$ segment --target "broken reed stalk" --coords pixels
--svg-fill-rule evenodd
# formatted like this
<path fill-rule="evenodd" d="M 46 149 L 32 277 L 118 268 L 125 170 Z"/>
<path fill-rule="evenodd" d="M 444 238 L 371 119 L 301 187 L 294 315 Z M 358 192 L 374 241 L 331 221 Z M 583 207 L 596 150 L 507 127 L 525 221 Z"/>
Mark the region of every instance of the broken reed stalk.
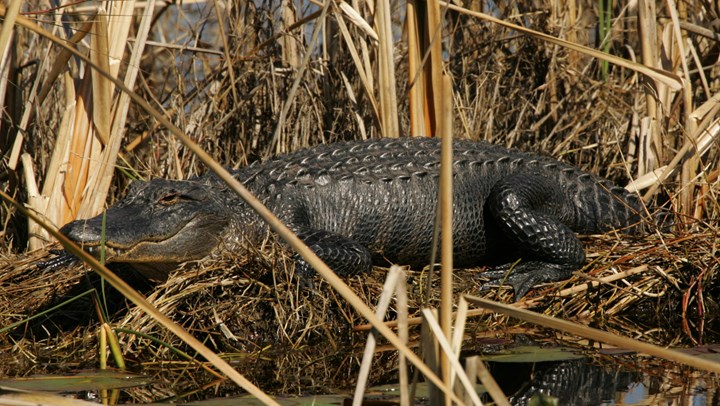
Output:
<path fill-rule="evenodd" d="M 12 2 L 6 10 L 5 16 L 2 27 L 0 29 L 0 55 L 3 55 L 9 48 L 11 38 L 13 33 L 13 29 L 16 17 L 19 15 L 20 5 L 21 7 L 22 2 Z"/>
<path fill-rule="evenodd" d="M 403 272 L 403 277 L 399 278 L 396 288 L 397 318 L 398 322 L 398 335 L 401 341 L 408 346 L 409 339 L 408 316 L 409 310 L 406 280 L 406 274 Z M 399 385 L 401 389 L 400 398 L 400 406 L 409 406 L 415 402 L 410 396 L 410 382 L 408 372 L 408 368 L 405 355 L 402 352 L 398 352 Z"/>
<path fill-rule="evenodd" d="M 295 100 L 295 97 L 311 58 L 313 49 L 317 43 L 323 25 L 321 22 L 325 20 L 331 1 L 326 1 L 322 8 L 319 16 L 315 23 L 311 39 L 302 62 L 295 72 L 295 78 L 286 98 L 283 103 L 273 137 L 270 143 L 269 148 L 276 154 L 282 153 L 281 144 L 282 131 L 289 111 Z"/>
<path fill-rule="evenodd" d="M 408 77 L 409 87 L 408 94 L 409 104 L 410 136 L 428 136 L 429 117 L 426 113 L 425 104 L 425 87 L 424 70 L 422 66 L 423 42 L 419 19 L 422 14 L 418 13 L 418 7 L 424 7 L 425 2 L 418 2 L 414 0 L 408 0 L 406 3 L 406 16 L 407 38 L 408 54 L 407 58 L 408 62 Z"/>
<path fill-rule="evenodd" d="M 643 196 L 643 200 L 647 202 L 653 197 L 664 181 L 670 177 L 680 163 L 688 158 L 696 155 L 701 156 L 707 151 L 714 141 L 720 137 L 720 119 L 716 119 L 709 131 L 705 131 L 705 127 L 701 124 L 696 134 L 691 134 L 689 138 L 678 151 L 671 161 L 665 166 L 658 169 L 662 169 L 661 174 L 657 177 L 657 181 L 650 186 Z M 716 99 L 713 99 L 707 103 L 712 103 L 714 108 L 710 111 L 716 112 L 720 109 L 720 105 Z M 714 116 L 706 115 L 703 121 L 714 118 Z"/>
<path fill-rule="evenodd" d="M 665 44 L 664 49 L 673 49 L 674 60 L 679 60 L 685 82 L 682 90 L 683 122 L 685 126 L 685 131 L 689 134 L 695 134 L 698 123 L 690 118 L 694 108 L 692 83 L 686 56 L 685 45 L 686 39 L 682 33 L 679 22 L 678 12 L 673 0 L 666 0 L 667 8 L 670 13 L 672 24 L 672 35 L 667 36 L 667 40 L 670 44 Z M 692 155 L 687 161 L 683 163 L 681 173 L 681 182 L 684 187 L 680 190 L 678 200 L 681 212 L 687 216 L 692 216 L 696 211 L 693 204 L 699 159 L 696 155 Z M 701 65 L 698 70 L 702 71 Z M 693 44 L 688 44 L 691 48 Z M 663 104 L 667 106 L 670 104 Z"/>
<path fill-rule="evenodd" d="M 452 336 L 451 347 L 454 359 L 459 360 L 462 348 L 462 343 L 464 339 L 468 307 L 467 301 L 462 297 L 459 298 L 457 315 Z M 463 397 L 466 404 L 472 404 L 472 397 L 468 392 L 465 387 L 456 385 L 455 382 L 455 369 L 451 369 L 450 385 L 456 389 L 458 396 Z M 465 372 L 470 382 L 475 383 L 479 377 L 474 368 L 468 368 L 475 362 L 479 361 L 476 356 L 465 359 L 466 363 Z M 485 387 L 489 388 L 489 383 L 492 382 L 497 386 L 494 379 L 485 377 L 485 381 L 481 381 Z M 501 399 L 507 403 L 507 399 L 502 394 Z M 488 388 L 488 392 L 492 395 L 494 394 Z M 492 396 L 496 403 L 499 402 Z"/>
<path fill-rule="evenodd" d="M 467 320 L 467 316 L 468 306 L 467 301 L 461 296 L 458 302 L 457 316 L 455 319 L 451 340 L 452 349 L 454 353 L 459 355 L 462 348 L 462 342 L 464 339 L 465 328 Z M 452 378 L 454 381 L 454 374 Z"/>
<path fill-rule="evenodd" d="M 379 124 L 382 121 L 377 102 L 372 85 L 372 70 L 366 69 L 356 48 L 352 38 L 343 18 L 337 18 L 337 23 L 344 40 L 353 60 L 359 78 L 365 91 L 365 94 L 369 101 L 374 113 L 374 117 Z M 355 98 L 353 92 L 346 75 L 342 73 L 343 80 L 349 96 L 355 104 Z M 364 131 L 364 125 L 358 114 L 358 122 L 362 132 L 363 139 L 367 138 Z M 362 43 L 363 56 L 367 51 L 367 47 L 364 40 Z"/>
<path fill-rule="evenodd" d="M 230 79 L 230 87 L 233 97 L 234 105 L 238 105 L 240 102 L 240 98 L 238 97 L 235 74 L 234 60 L 230 54 L 231 49 L 228 42 L 228 37 L 225 33 L 225 20 L 221 11 L 219 2 L 217 0 L 213 0 L 213 7 L 215 10 L 218 23 L 217 26 L 219 31 L 219 35 L 223 42 L 223 48 L 225 60 L 224 62 L 228 66 L 226 70 Z M 287 16 L 285 13 L 292 10 L 287 10 L 287 7 L 282 7 L 283 17 Z M 282 38 L 288 38 L 286 36 Z M 292 37 L 290 41 L 293 41 Z M 295 22 L 293 18 L 293 22 Z"/>
<path fill-rule="evenodd" d="M 656 83 L 653 89 L 648 89 L 645 96 L 646 116 L 641 119 L 642 123 L 639 146 L 639 175 L 652 171 L 659 165 L 658 160 L 663 160 L 662 155 L 657 157 L 656 153 L 662 154 L 662 143 L 659 127 L 660 116 L 656 97 L 661 97 L 662 84 Z M 639 0 L 638 5 L 638 30 L 641 47 L 642 63 L 650 68 L 658 68 L 658 58 L 656 1 L 652 0 Z"/>
<path fill-rule="evenodd" d="M 110 123 L 108 140 L 100 156 L 100 162 L 97 170 L 90 174 L 88 181 L 88 192 L 81 205 L 78 214 L 79 218 L 89 218 L 101 212 L 105 205 L 122 143 L 126 130 L 127 115 L 130 108 L 130 97 L 120 92 L 114 103 L 109 96 L 107 100 L 108 106 L 100 109 L 107 112 Z M 108 66 L 106 70 L 117 79 L 125 48 L 118 44 L 124 44 L 129 34 L 135 2 L 124 2 L 122 3 L 112 3 L 111 13 L 105 36 L 113 39 L 109 49 L 109 54 L 100 54 L 104 63 L 111 61 L 121 61 Z M 152 20 L 156 0 L 150 0 L 145 3 L 137 32 L 135 36 L 135 45 L 130 56 L 124 78 L 125 85 L 129 88 L 134 88 L 139 71 Z M 98 77 L 98 81 L 102 80 L 103 86 L 109 88 L 112 94 L 113 84 L 102 77 Z M 94 80 L 99 75 L 92 75 Z"/>
<path fill-rule="evenodd" d="M 13 30 L 15 21 L 19 15 L 20 7 L 22 3 L 21 1 L 15 1 L 10 3 L 7 9 L 3 8 L 3 13 L 5 20 L 0 31 L 0 56 L 6 64 L 9 63 L 10 46 L 12 45 Z M 15 170 L 20 156 L 22 144 L 24 139 L 22 132 L 17 132 L 16 138 L 14 142 L 8 164 L 9 169 Z"/>
<path fill-rule="evenodd" d="M 27 201 L 29 206 L 41 213 L 45 214 L 46 210 L 45 200 L 39 191 L 35 177 L 35 165 L 30 154 L 24 152 L 21 156 L 21 160 L 23 164 L 22 169 L 26 184 L 27 194 Z M 18 137 L 28 130 L 37 100 L 38 89 L 40 84 L 40 76 L 34 78 L 34 81 L 25 103 L 21 120 L 18 127 Z M 33 250 L 43 247 L 47 241 L 47 235 L 41 227 L 32 221 L 28 221 L 28 249 Z M 44 70 L 49 62 L 49 58 L 44 58 L 40 65 L 41 71 Z M 15 138 L 18 141 L 22 138 Z"/>
<path fill-rule="evenodd" d="M 430 0 L 425 2 L 426 27 L 424 31 L 424 47 L 423 51 L 428 53 L 428 59 L 423 58 L 426 83 L 425 94 L 427 106 L 425 110 L 430 112 L 429 120 L 430 124 L 427 135 L 436 137 L 444 135 L 439 133 L 444 130 L 442 121 L 446 118 L 440 116 L 445 111 L 443 104 L 445 95 L 443 75 L 442 38 L 443 20 L 440 8 L 440 4 L 438 0 Z"/>
<path fill-rule="evenodd" d="M 112 83 L 103 76 L 89 71 L 91 79 L 91 87 L 92 91 L 91 96 L 92 103 L 87 106 L 92 112 L 92 128 L 94 128 L 94 135 L 98 137 L 100 141 L 104 146 L 108 145 L 110 137 L 112 101 L 111 101 L 113 89 Z M 95 22 L 92 26 L 90 38 L 90 60 L 103 71 L 113 74 L 111 70 L 109 58 L 110 56 L 108 34 L 109 36 L 108 17 L 105 11 L 101 9 L 97 14 Z"/>
<path fill-rule="evenodd" d="M 32 208 L 55 224 L 62 224 L 78 216 L 88 217 L 98 214 L 105 203 L 125 126 L 125 119 L 130 101 L 126 96 L 120 98 L 114 106 L 112 101 L 113 85 L 104 76 L 87 72 L 81 80 L 78 94 L 81 99 L 70 103 L 57 133 L 56 146 L 47 171 L 42 194 L 33 200 Z M 112 3 L 111 16 L 109 21 L 104 11 L 96 12 L 90 20 L 84 22 L 81 29 L 92 31 L 90 59 L 110 75 L 117 76 L 124 53 L 124 44 L 131 24 L 134 2 Z M 148 10 L 151 15 L 153 2 L 147 4 L 144 21 L 141 25 L 133 55 L 126 76 L 128 86 L 133 87 L 143 49 L 143 43 L 149 29 Z M 52 67 L 40 91 L 39 102 L 44 99 L 71 55 L 64 50 Z M 47 234 L 38 232 L 42 239 L 30 238 L 30 247 L 45 243 Z M 23 120 L 26 126 L 35 109 L 26 107 Z M 75 43 L 83 37 L 85 33 L 76 33 L 71 40 Z M 94 137 L 98 138 L 105 147 L 102 151 Z M 68 98 L 72 98 L 77 92 L 67 91 Z M 109 44 L 108 38 L 111 34 L 115 42 Z M 33 88 L 33 95 L 39 82 L 39 77 Z M 40 229 L 31 223 L 31 230 Z M 120 62 L 111 65 L 110 59 Z M 71 162 L 62 166 L 60 162 Z M 16 143 L 23 140 L 18 136 Z"/>
<path fill-rule="evenodd" d="M 379 98 L 381 117 L 381 133 L 383 137 L 398 137 L 400 134 L 397 106 L 398 102 L 396 87 L 394 54 L 393 51 L 393 38 L 391 20 L 391 10 L 389 0 L 379 0 L 376 4 L 376 17 L 375 21 L 379 44 L 377 51 Z"/>
<path fill-rule="evenodd" d="M 476 360 L 470 364 L 475 364 L 477 369 L 476 372 L 477 376 L 494 402 L 498 406 L 510 406 L 508 399 L 487 368 L 483 360 L 478 356 L 472 357 Z"/>
<path fill-rule="evenodd" d="M 475 390 L 473 385 L 468 378 L 459 362 L 458 357 L 452 350 L 450 343 L 445 337 L 443 331 L 433 313 L 430 309 L 423 309 L 422 313 L 433 334 L 433 337 L 437 342 L 441 350 L 440 352 L 444 354 L 444 358 L 449 361 L 450 364 L 454 373 L 459 379 L 474 405 L 482 405 L 477 393 Z M 446 394 L 445 403 L 448 403 L 449 399 L 447 392 Z M 450 375 L 448 372 L 448 378 Z"/>
<path fill-rule="evenodd" d="M 376 337 L 375 332 L 371 330 L 367 338 L 365 348 L 358 375 L 358 381 L 355 388 L 352 406 L 361 406 L 362 404 L 373 357 L 375 352 L 376 342 Z M 383 288 L 382 292 L 375 310 L 375 315 L 380 319 L 384 318 L 391 301 L 393 293 L 396 292 L 399 280 L 405 276 L 400 267 L 392 265 L 388 273 Z"/>
<path fill-rule="evenodd" d="M 440 105 L 443 109 L 439 117 L 442 131 L 439 196 L 442 232 L 441 237 L 441 280 L 440 321 L 445 339 L 449 341 L 452 333 L 453 281 L 453 153 L 453 125 L 452 114 L 453 110 L 451 81 L 448 75 L 442 74 L 442 93 L 435 96 L 441 99 Z M 449 387 L 453 387 L 450 363 L 446 354 L 441 352 L 440 357 L 444 382 Z"/>
<path fill-rule="evenodd" d="M 430 369 L 440 376 L 442 375 L 439 362 L 439 349 L 436 337 L 433 335 L 432 330 L 424 313 L 421 313 L 420 317 L 422 321 L 420 337 L 420 351 L 424 361 Z M 436 385 L 430 384 L 428 390 L 428 402 L 432 405 L 439 405 L 444 403 L 442 393 Z M 415 399 L 415 394 L 419 380 L 419 372 L 416 371 L 414 375 L 411 390 L 411 399 Z M 426 310 L 435 317 L 437 314 L 437 309 L 428 307 L 425 307 L 421 310 Z"/>

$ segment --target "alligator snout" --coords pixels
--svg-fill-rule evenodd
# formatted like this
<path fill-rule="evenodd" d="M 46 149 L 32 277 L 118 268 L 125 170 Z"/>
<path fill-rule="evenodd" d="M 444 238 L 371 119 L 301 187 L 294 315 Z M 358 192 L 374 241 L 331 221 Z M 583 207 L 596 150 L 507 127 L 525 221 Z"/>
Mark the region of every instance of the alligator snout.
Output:
<path fill-rule="evenodd" d="M 101 229 L 92 225 L 90 220 L 78 220 L 67 224 L 60 229 L 59 231 L 74 242 L 81 245 L 95 245 L 100 243 L 102 237 L 101 233 Z"/>
<path fill-rule="evenodd" d="M 59 229 L 62 233 L 96 257 L 103 251 L 106 262 L 158 264 L 175 264 L 204 257 L 216 247 L 229 223 L 228 211 L 218 205 L 219 199 L 213 198 L 217 193 L 213 186 L 197 181 L 176 181 L 158 179 L 134 185 L 126 197 L 100 215 L 89 219 L 72 221 Z"/>

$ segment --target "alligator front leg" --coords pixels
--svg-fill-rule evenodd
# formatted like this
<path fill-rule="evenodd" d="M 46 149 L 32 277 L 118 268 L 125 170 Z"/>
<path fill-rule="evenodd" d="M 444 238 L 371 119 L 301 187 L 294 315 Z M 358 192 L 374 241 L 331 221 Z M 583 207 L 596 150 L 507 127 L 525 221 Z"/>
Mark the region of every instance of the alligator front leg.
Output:
<path fill-rule="evenodd" d="M 526 174 L 519 174 L 502 179 L 493 187 L 486 206 L 490 218 L 505 241 L 512 247 L 516 248 L 516 257 L 526 260 L 515 265 L 511 264 L 504 265 L 482 274 L 490 279 L 489 284 L 508 284 L 514 288 L 517 300 L 525 295 L 529 289 L 540 283 L 553 282 L 566 279 L 585 262 L 585 255 L 582 245 L 574 233 L 564 222 L 570 223 L 574 221 L 574 210 L 571 199 L 567 198 L 558 182 L 541 176 Z"/>
<path fill-rule="evenodd" d="M 341 276 L 349 276 L 369 272 L 372 267 L 372 257 L 368 249 L 356 241 L 346 237 L 337 234 L 322 230 L 300 231 L 298 235 L 315 253 L 321 259 L 336 273 Z M 305 261 L 297 255 L 296 260 L 297 265 L 296 271 L 300 276 L 307 276 L 312 275 L 313 270 L 311 266 Z"/>

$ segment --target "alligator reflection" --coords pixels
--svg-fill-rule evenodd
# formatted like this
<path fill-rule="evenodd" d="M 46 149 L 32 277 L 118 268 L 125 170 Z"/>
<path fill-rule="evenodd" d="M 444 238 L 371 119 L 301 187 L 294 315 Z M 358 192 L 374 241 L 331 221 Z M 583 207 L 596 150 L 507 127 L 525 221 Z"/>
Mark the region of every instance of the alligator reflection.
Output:
<path fill-rule="evenodd" d="M 539 394 L 551 396 L 557 398 L 560 405 L 577 405 L 630 404 L 635 403 L 625 398 L 637 394 L 637 389 L 645 387 L 638 383 L 642 380 L 643 375 L 638 372 L 627 372 L 594 365 L 590 359 L 576 359 L 567 361 L 531 363 L 488 362 L 488 368 L 513 405 L 528 405 L 533 397 Z"/>

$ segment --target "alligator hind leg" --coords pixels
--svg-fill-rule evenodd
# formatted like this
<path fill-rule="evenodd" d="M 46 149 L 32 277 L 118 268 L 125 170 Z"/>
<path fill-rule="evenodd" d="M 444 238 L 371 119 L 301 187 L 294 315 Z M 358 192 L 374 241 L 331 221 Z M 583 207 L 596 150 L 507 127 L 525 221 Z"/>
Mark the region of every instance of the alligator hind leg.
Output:
<path fill-rule="evenodd" d="M 299 232 L 298 235 L 305 243 L 310 248 L 334 271 L 339 275 L 344 276 L 348 276 L 371 271 L 372 265 L 372 257 L 368 249 L 356 241 L 346 237 L 330 232 L 322 230 L 307 231 Z M 313 268 L 299 256 L 297 256 L 297 273 L 301 276 L 307 276 L 312 275 Z"/>
<path fill-rule="evenodd" d="M 567 278 L 584 263 L 585 255 L 582 245 L 574 233 L 563 221 L 570 222 L 574 219 L 574 210 L 571 199 L 566 196 L 558 182 L 541 176 L 529 174 L 518 174 L 503 179 L 494 186 L 486 203 L 487 215 L 511 247 L 517 248 L 517 256 L 524 260 L 517 265 L 507 264 L 482 274 L 490 279 L 489 285 L 503 283 L 513 286 L 517 300 L 526 294 L 529 289 L 540 283 L 560 281 Z"/>

